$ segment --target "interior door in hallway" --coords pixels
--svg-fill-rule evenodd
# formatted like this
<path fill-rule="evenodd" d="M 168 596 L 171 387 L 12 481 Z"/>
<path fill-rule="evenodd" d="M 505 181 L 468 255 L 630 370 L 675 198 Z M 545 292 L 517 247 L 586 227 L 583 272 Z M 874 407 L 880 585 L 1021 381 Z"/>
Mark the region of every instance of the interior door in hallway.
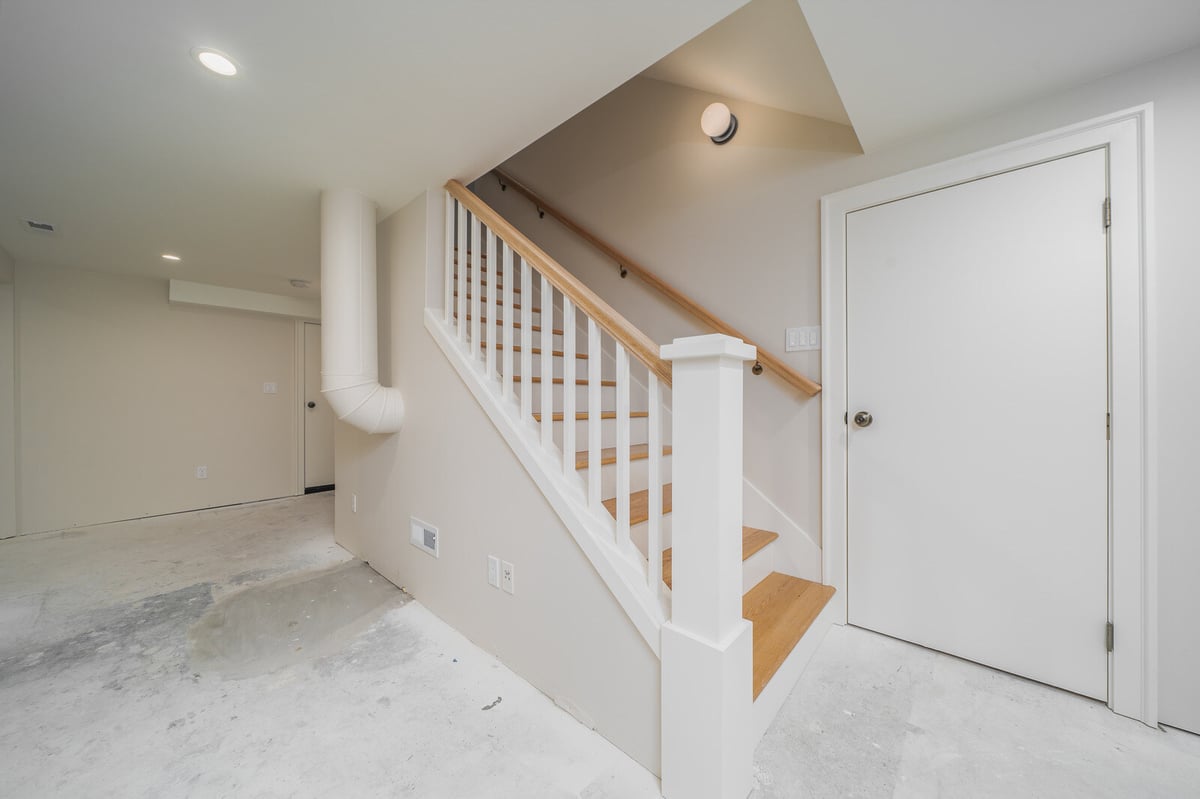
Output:
<path fill-rule="evenodd" d="M 304 484 L 306 490 L 332 486 L 334 482 L 333 433 L 334 419 L 333 412 L 321 393 L 321 334 L 320 325 L 315 323 L 304 323 Z"/>
<path fill-rule="evenodd" d="M 1107 698 L 1108 542 L 1108 251 L 1104 209 L 1107 192 L 1107 151 L 1101 148 L 854 212 L 847 217 L 848 622 L 1095 698 Z"/>

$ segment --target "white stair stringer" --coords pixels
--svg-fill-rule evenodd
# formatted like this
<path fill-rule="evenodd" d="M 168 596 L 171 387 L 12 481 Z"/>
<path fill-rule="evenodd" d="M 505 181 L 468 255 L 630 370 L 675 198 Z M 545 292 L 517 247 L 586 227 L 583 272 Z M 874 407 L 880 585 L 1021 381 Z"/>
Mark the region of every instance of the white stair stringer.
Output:
<path fill-rule="evenodd" d="M 647 584 L 645 558 L 632 544 L 622 548 L 615 543 L 615 524 L 606 511 L 594 512 L 588 507 L 583 481 L 573 469 L 565 476 L 561 463 L 541 448 L 538 431 L 532 419 L 522 419 L 519 400 L 502 400 L 499 381 L 487 378 L 484 363 L 475 356 L 469 344 L 460 343 L 435 309 L 425 309 L 425 326 L 445 355 L 550 504 L 655 655 L 660 657 L 661 629 L 668 617 L 667 600 L 663 590 L 653 591 Z M 574 464 L 573 453 L 568 460 Z"/>

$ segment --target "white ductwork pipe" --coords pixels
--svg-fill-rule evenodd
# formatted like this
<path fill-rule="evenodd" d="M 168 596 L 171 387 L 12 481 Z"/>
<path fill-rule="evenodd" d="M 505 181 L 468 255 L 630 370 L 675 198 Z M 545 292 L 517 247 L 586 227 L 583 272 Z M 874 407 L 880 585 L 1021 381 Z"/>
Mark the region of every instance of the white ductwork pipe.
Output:
<path fill-rule="evenodd" d="M 344 189 L 323 191 L 321 199 L 322 392 L 338 418 L 368 433 L 394 433 L 400 429 L 405 413 L 399 389 L 381 386 L 378 377 L 378 350 L 376 268 L 376 208 L 374 203 L 356 192 Z"/>

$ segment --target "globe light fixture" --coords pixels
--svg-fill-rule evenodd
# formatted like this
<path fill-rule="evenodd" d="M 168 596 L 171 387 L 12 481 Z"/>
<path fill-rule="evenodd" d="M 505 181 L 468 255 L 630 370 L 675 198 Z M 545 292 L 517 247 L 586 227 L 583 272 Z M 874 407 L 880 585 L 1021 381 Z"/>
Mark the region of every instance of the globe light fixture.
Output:
<path fill-rule="evenodd" d="M 706 107 L 701 117 L 701 129 L 715 144 L 724 144 L 732 139 L 738 129 L 738 120 L 724 103 L 716 102 Z"/>

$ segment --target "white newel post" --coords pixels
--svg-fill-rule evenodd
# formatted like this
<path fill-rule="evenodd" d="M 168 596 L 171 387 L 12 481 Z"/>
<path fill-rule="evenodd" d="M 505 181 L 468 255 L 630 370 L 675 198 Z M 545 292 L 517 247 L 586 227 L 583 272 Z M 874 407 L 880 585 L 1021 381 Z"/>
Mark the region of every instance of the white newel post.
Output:
<path fill-rule="evenodd" d="M 752 626 L 742 618 L 742 506 L 743 382 L 744 362 L 755 358 L 756 348 L 729 336 L 715 334 L 678 339 L 661 349 L 661 357 L 672 362 L 673 470 L 673 554 L 672 619 L 662 628 L 662 788 L 665 799 L 745 799 L 751 788 L 753 750 L 750 729 L 752 701 Z"/>

